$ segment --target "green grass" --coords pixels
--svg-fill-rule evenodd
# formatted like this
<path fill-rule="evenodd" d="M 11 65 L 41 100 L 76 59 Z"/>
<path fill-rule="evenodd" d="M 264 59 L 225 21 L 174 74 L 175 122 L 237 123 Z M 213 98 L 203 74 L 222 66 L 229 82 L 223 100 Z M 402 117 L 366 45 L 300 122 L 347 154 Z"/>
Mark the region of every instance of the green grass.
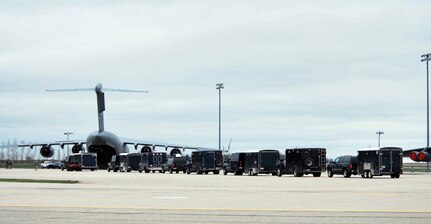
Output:
<path fill-rule="evenodd" d="M 70 184 L 79 183 L 79 181 L 75 180 L 50 180 L 32 179 L 20 179 L 4 178 L 0 178 L 0 182 L 10 182 L 27 183 L 55 183 L 66 184 Z"/>

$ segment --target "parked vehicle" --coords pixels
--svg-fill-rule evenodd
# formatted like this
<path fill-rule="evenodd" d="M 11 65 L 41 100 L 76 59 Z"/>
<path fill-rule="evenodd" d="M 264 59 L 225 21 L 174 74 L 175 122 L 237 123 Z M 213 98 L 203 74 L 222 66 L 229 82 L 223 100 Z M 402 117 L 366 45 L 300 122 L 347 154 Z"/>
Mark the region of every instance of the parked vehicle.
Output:
<path fill-rule="evenodd" d="M 41 168 L 44 169 L 54 169 L 56 168 L 53 161 L 43 161 L 45 162 L 41 163 Z"/>
<path fill-rule="evenodd" d="M 223 168 L 223 174 L 226 175 L 229 173 L 234 173 L 234 175 L 241 175 L 244 173 L 245 161 L 245 157 L 246 153 L 242 152 L 238 152 L 240 153 L 232 153 L 228 161 L 224 163 Z"/>
<path fill-rule="evenodd" d="M 244 172 L 248 173 L 248 175 L 269 174 L 276 175 L 277 169 L 277 163 L 280 159 L 280 154 L 278 150 L 273 150 L 269 149 L 267 150 L 261 150 L 258 152 L 251 152 L 245 153 L 245 163 Z"/>
<path fill-rule="evenodd" d="M 111 157 L 111 161 L 108 164 L 107 172 L 108 171 L 109 173 L 112 169 L 115 173 L 116 172 L 119 170 L 119 159 L 120 157 L 116 155 L 114 155 Z"/>
<path fill-rule="evenodd" d="M 338 174 L 342 175 L 346 178 L 350 177 L 353 173 L 353 175 L 357 175 L 358 162 L 358 158 L 357 156 L 345 155 L 347 156 L 342 156 L 338 157 L 327 165 L 327 171 L 328 177 L 333 177 L 333 175 L 337 175 Z"/>
<path fill-rule="evenodd" d="M 140 169 L 140 162 L 141 164 L 143 154 L 141 153 L 121 153 L 119 156 L 119 164 L 118 168 L 120 172 L 131 172 L 132 170 L 137 171 L 141 170 Z"/>
<path fill-rule="evenodd" d="M 142 154 L 142 159 L 139 165 L 139 172 L 145 171 L 145 173 L 149 173 L 151 170 L 154 174 L 154 172 L 159 171 L 160 173 L 164 173 L 167 160 L 167 156 L 166 152 L 148 152 Z"/>
<path fill-rule="evenodd" d="M 184 173 L 186 173 L 187 167 L 187 161 L 186 157 L 170 157 L 172 158 L 168 158 L 164 168 L 165 171 L 169 171 L 171 173 L 175 172 L 178 173 L 181 171 Z"/>
<path fill-rule="evenodd" d="M 364 178 L 371 178 L 374 176 L 378 176 L 389 175 L 393 178 L 399 178 L 403 171 L 402 148 L 396 147 L 384 147 L 382 148 L 376 148 L 372 149 L 370 148 L 366 149 L 358 150 L 358 173 Z"/>
<path fill-rule="evenodd" d="M 201 150 L 199 151 L 193 151 L 192 154 L 192 159 L 190 163 L 188 163 L 187 171 L 187 175 L 193 172 L 195 172 L 198 174 L 204 174 L 202 173 L 208 174 L 209 172 L 213 172 L 213 174 L 219 174 L 220 170 L 222 170 L 223 166 L 223 158 L 222 151 L 220 150 Z"/>
<path fill-rule="evenodd" d="M 76 154 L 72 154 L 67 157 L 66 158 L 64 162 L 64 168 L 62 169 L 67 169 L 67 171 L 80 171 L 84 169 L 88 169 L 92 171 L 96 170 L 98 169 L 97 162 L 97 153 L 74 153 Z"/>
<path fill-rule="evenodd" d="M 63 162 L 54 162 L 54 168 L 57 169 L 61 169 L 63 164 L 61 163 Z"/>
<path fill-rule="evenodd" d="M 284 174 L 292 174 L 296 177 L 301 177 L 305 174 L 306 175 L 311 174 L 315 177 L 321 177 L 321 172 L 325 172 L 326 168 L 326 148 L 297 148 L 295 149 L 286 149 L 285 154 L 285 159 L 280 161 L 277 165 L 277 175 L 281 176 Z"/>

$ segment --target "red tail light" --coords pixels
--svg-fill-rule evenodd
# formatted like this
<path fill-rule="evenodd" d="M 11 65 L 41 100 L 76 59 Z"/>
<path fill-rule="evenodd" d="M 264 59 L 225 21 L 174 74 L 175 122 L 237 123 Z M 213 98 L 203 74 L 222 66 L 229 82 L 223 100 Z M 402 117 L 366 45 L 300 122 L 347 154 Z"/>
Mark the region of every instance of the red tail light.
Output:
<path fill-rule="evenodd" d="M 417 157 L 418 157 L 418 160 L 423 161 L 424 160 L 426 156 L 424 152 L 420 152 Z"/>
<path fill-rule="evenodd" d="M 417 158 L 417 152 L 413 151 L 409 153 L 409 155 L 410 159 L 415 161 Z"/>
<path fill-rule="evenodd" d="M 349 164 L 349 169 L 352 169 L 353 168 L 353 164 Z"/>

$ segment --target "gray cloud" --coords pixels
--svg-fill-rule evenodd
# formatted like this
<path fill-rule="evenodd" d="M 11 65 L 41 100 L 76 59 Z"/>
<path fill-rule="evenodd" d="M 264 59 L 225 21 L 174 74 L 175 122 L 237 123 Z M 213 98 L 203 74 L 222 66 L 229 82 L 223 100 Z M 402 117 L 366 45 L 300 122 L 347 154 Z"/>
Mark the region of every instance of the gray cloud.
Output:
<path fill-rule="evenodd" d="M 121 1 L 95 2 L 79 1 L 71 3 L 46 1 L 37 4 L 15 1 L 0 4 L 0 81 L 0 139 L 17 138 L 36 140 L 62 138 L 65 130 L 76 132 L 75 138 L 83 138 L 97 127 L 95 98 L 94 93 L 44 93 L 47 88 L 92 87 L 100 81 L 106 87 L 150 90 L 148 95 L 107 94 L 106 128 L 122 136 L 211 147 L 217 146 L 218 98 L 215 83 L 224 82 L 223 99 L 223 141 L 225 145 L 233 138 L 232 148 L 236 150 L 246 150 L 270 147 L 321 146 L 328 147 L 330 156 L 353 153 L 356 149 L 376 145 L 377 140 L 376 131 L 384 129 L 383 144 L 398 145 L 406 148 L 423 146 L 425 142 L 425 65 L 419 61 L 420 55 L 429 50 L 430 23 L 425 19 L 431 6 L 425 1 L 378 3 L 371 1 L 352 3 L 333 1 L 317 2 L 287 1 L 238 1 L 233 2 L 216 1 L 165 1 L 161 2 Z"/>

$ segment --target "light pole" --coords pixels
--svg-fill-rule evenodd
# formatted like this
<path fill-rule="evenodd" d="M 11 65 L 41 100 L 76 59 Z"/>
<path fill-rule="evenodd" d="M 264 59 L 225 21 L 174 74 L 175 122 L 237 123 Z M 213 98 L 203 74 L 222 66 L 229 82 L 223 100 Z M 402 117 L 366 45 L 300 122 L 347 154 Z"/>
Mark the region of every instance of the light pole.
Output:
<path fill-rule="evenodd" d="M 426 61 L 427 77 L 427 82 L 426 80 L 427 88 L 427 147 L 429 147 L 429 74 L 428 63 L 431 59 L 431 53 L 430 53 L 420 56 L 422 57 L 421 62 L 422 62 Z"/>
<path fill-rule="evenodd" d="M 69 136 L 73 134 L 74 133 L 68 131 L 63 134 L 67 136 L 67 141 L 69 141 Z M 67 145 L 67 151 L 66 156 L 70 155 L 69 154 L 69 145 Z"/>
<path fill-rule="evenodd" d="M 219 91 L 219 144 L 218 149 L 221 150 L 221 89 L 223 89 L 224 88 L 223 83 L 217 83 L 216 85 L 216 89 L 220 90 Z"/>
<path fill-rule="evenodd" d="M 379 131 L 375 133 L 378 135 L 378 146 L 380 149 L 380 136 L 385 133 L 379 130 Z"/>

